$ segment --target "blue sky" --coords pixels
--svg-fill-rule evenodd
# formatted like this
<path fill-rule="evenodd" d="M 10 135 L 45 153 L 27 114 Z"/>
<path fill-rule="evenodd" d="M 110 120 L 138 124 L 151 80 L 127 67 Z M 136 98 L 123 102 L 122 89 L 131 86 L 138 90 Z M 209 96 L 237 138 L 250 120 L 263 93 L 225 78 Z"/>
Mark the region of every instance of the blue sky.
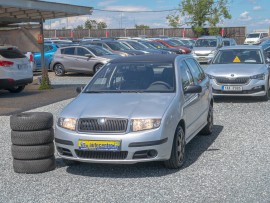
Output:
<path fill-rule="evenodd" d="M 73 28 L 84 23 L 88 19 L 93 19 L 106 22 L 109 28 L 134 28 L 134 24 L 142 24 L 149 25 L 151 28 L 156 27 L 168 27 L 166 20 L 166 15 L 175 13 L 174 11 L 170 12 L 154 13 L 112 13 L 108 12 L 94 11 L 92 15 L 66 19 L 59 19 L 46 22 L 46 27 L 51 29 L 64 27 Z M 270 0 L 229 0 L 229 10 L 232 16 L 232 20 L 225 20 L 223 26 L 246 26 L 249 32 L 254 30 L 263 29 L 268 29 L 270 26 Z M 48 1 L 94 7 L 98 9 L 131 11 L 142 10 L 160 10 L 173 9 L 177 8 L 181 0 L 115 0 L 106 0 L 102 1 L 98 0 L 45 0 Z M 181 17 L 181 23 L 185 23 L 185 17 Z"/>

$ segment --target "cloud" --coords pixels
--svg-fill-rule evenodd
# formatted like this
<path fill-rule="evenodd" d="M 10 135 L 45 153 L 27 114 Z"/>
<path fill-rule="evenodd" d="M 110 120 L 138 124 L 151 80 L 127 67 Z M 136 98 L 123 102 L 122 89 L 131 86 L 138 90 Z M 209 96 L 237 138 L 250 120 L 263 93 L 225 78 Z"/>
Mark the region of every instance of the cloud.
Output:
<path fill-rule="evenodd" d="M 146 7 L 140 6 L 108 6 L 104 8 L 106 9 L 104 10 L 110 10 L 125 11 L 145 11 L 150 10 Z"/>
<path fill-rule="evenodd" d="M 252 17 L 248 14 L 250 13 L 246 11 L 242 13 L 241 13 L 239 17 L 239 20 L 242 21 L 248 21 L 252 20 Z"/>
<path fill-rule="evenodd" d="M 262 7 L 260 6 L 254 6 L 253 9 L 253 11 L 257 11 L 262 10 Z"/>

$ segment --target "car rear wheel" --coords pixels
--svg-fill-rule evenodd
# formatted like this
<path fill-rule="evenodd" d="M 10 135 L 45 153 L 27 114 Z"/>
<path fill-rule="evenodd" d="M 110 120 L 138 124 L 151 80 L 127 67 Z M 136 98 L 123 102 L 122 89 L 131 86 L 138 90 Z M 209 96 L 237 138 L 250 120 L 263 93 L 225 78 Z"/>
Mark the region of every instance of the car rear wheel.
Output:
<path fill-rule="evenodd" d="M 61 64 L 56 64 L 54 67 L 54 71 L 56 76 L 63 76 L 65 74 L 65 70 L 63 65 Z"/>
<path fill-rule="evenodd" d="M 21 85 L 23 86 L 15 86 L 8 89 L 9 92 L 14 93 L 18 93 L 22 91 L 25 87 L 25 85 Z"/>
<path fill-rule="evenodd" d="M 182 167 L 184 163 L 185 159 L 185 134 L 182 127 L 180 126 L 178 126 L 175 134 L 172 148 L 171 155 L 170 159 L 165 161 L 164 163 L 166 168 L 171 169 L 178 169 Z"/>
<path fill-rule="evenodd" d="M 207 123 L 205 127 L 201 130 L 199 134 L 202 135 L 208 135 L 212 134 L 213 130 L 213 123 L 214 119 L 213 114 L 213 106 L 211 105 L 210 104 L 207 118 Z"/>
<path fill-rule="evenodd" d="M 97 64 L 96 66 L 95 64 L 94 71 L 94 75 L 97 71 L 98 73 L 98 70 L 104 65 L 102 64 Z"/>

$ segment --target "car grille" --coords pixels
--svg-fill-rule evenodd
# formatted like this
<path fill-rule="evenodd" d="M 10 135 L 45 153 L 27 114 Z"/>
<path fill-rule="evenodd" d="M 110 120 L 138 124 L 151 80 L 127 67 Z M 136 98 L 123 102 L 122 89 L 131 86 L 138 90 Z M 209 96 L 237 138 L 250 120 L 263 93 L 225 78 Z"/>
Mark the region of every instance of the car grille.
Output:
<path fill-rule="evenodd" d="M 76 155 L 80 158 L 91 159 L 99 159 L 106 160 L 104 159 L 111 160 L 122 160 L 127 158 L 128 152 L 126 151 L 93 151 L 75 150 Z"/>
<path fill-rule="evenodd" d="M 121 133 L 125 132 L 127 128 L 128 120 L 126 119 L 105 118 L 104 118 L 80 118 L 78 124 L 78 131 L 82 132 L 109 133 Z"/>
<path fill-rule="evenodd" d="M 208 56 L 210 54 L 208 53 L 196 53 L 196 52 L 194 53 L 198 56 Z"/>
<path fill-rule="evenodd" d="M 232 78 L 220 77 L 216 77 L 215 79 L 217 83 L 222 84 L 247 84 L 249 82 L 250 78 L 248 77 L 244 77 Z"/>

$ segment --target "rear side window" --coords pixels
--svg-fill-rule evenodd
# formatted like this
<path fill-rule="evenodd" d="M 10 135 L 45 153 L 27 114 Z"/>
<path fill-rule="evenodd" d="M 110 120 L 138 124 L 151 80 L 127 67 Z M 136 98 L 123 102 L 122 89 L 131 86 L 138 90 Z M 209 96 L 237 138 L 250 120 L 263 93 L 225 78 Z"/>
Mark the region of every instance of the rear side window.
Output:
<path fill-rule="evenodd" d="M 22 54 L 19 50 L 15 49 L 11 49 L 13 50 L 0 50 L 0 55 L 5 58 L 13 59 L 18 58 L 25 58 L 26 56 Z"/>
<path fill-rule="evenodd" d="M 205 79 L 205 74 L 204 72 L 198 64 L 194 59 L 187 59 L 186 61 L 190 69 L 194 79 L 195 83 L 199 84 L 200 83 Z"/>
<path fill-rule="evenodd" d="M 72 55 L 76 54 L 75 53 L 75 48 L 74 47 L 72 48 L 66 48 L 61 50 L 61 54 Z"/>
<path fill-rule="evenodd" d="M 183 90 L 187 89 L 186 88 L 194 83 L 193 78 L 190 72 L 190 70 L 185 62 L 182 62 L 180 65 L 181 77 L 183 78 L 181 78 Z"/>
<path fill-rule="evenodd" d="M 49 45 L 44 45 L 44 51 L 46 52 L 52 50 L 53 50 L 53 46 Z"/>
<path fill-rule="evenodd" d="M 230 46 L 230 42 L 228 41 L 223 41 L 223 45 L 226 46 Z"/>

